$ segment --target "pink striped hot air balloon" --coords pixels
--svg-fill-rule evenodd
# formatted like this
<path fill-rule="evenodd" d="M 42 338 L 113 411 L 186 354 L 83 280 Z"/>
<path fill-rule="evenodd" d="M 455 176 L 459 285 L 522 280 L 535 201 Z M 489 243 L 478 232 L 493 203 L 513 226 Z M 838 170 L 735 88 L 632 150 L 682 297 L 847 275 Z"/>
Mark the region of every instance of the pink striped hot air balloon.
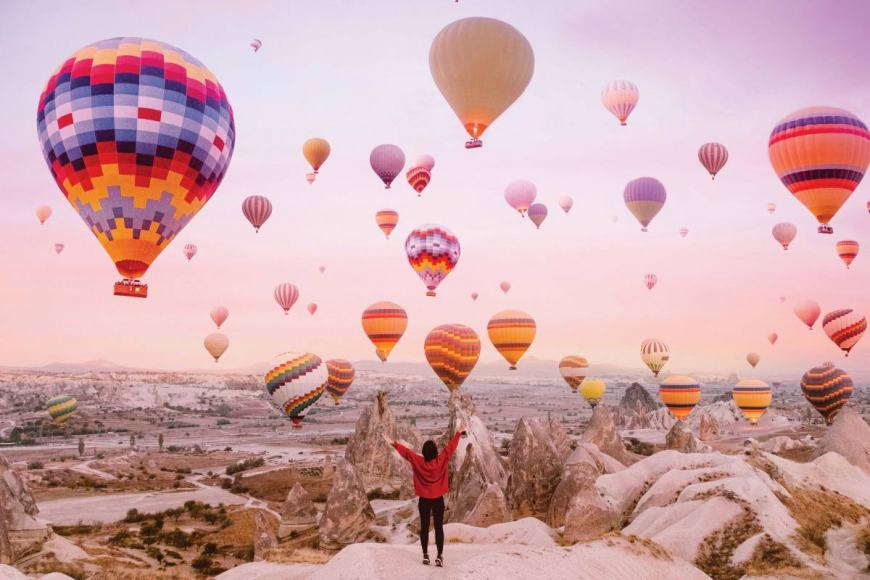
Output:
<path fill-rule="evenodd" d="M 274 298 L 284 311 L 285 315 L 289 313 L 289 309 L 295 304 L 299 296 L 299 289 L 292 283 L 285 282 L 277 285 L 274 290 Z"/>
<path fill-rule="evenodd" d="M 711 142 L 701 146 L 698 152 L 698 159 L 711 175 L 711 179 L 715 179 L 715 177 L 728 160 L 728 152 L 723 144 Z"/>
<path fill-rule="evenodd" d="M 772 234 L 775 240 L 783 246 L 784 250 L 788 250 L 790 244 L 796 236 L 797 230 L 796 226 L 793 223 L 783 222 L 775 225 L 772 229 Z"/>
<path fill-rule="evenodd" d="M 196 245 L 188 243 L 184 247 L 183 252 L 186 257 L 189 261 L 195 256 L 198 250 Z"/>
<path fill-rule="evenodd" d="M 653 273 L 645 274 L 644 282 L 649 291 L 657 284 L 658 280 L 657 276 Z"/>
<path fill-rule="evenodd" d="M 606 109 L 612 113 L 620 122 L 622 126 L 626 126 L 628 117 L 636 106 L 639 99 L 639 93 L 638 89 L 632 82 L 625 80 L 617 80 L 609 83 L 603 88 L 601 96 L 602 103 Z"/>
<path fill-rule="evenodd" d="M 664 185 L 656 179 L 651 177 L 640 177 L 629 182 L 625 187 L 623 196 L 626 206 L 642 226 L 642 231 L 646 232 L 649 224 L 660 211 L 666 202 L 667 196 Z"/>
<path fill-rule="evenodd" d="M 63 250 L 65 246 L 63 243 L 55 243 L 54 245 L 54 249 L 56 253 L 56 254 L 60 254 Z"/>
<path fill-rule="evenodd" d="M 820 307 L 815 301 L 809 300 L 805 300 L 798 303 L 793 310 L 797 317 L 812 330 L 814 325 L 820 314 Z"/>
<path fill-rule="evenodd" d="M 44 205 L 37 208 L 35 213 L 40 223 L 40 225 L 44 224 L 47 219 L 51 216 L 52 210 L 50 206 Z"/>
<path fill-rule="evenodd" d="M 431 174 L 429 170 L 423 167 L 413 167 L 405 174 L 409 184 L 416 191 L 419 197 L 421 196 L 423 191 L 429 183 L 431 179 Z"/>
<path fill-rule="evenodd" d="M 266 222 L 270 216 L 272 211 L 272 207 L 271 203 L 266 197 L 257 195 L 247 197 L 243 202 L 242 207 L 243 213 L 250 223 L 255 227 L 255 231 L 258 232 L 260 227 Z"/>
<path fill-rule="evenodd" d="M 370 163 L 373 170 L 376 174 L 384 183 L 386 189 L 390 189 L 392 181 L 401 173 L 405 163 L 405 157 L 403 152 L 398 146 L 390 144 L 383 144 L 376 147 L 371 151 L 370 158 Z"/>
<path fill-rule="evenodd" d="M 218 329 L 220 329 L 221 325 L 225 322 L 228 317 L 229 313 L 228 309 L 224 306 L 217 306 L 212 308 L 210 312 L 210 316 L 213 321 Z"/>
<path fill-rule="evenodd" d="M 548 213 L 547 207 L 544 204 L 536 203 L 530 206 L 528 212 L 528 217 L 535 225 L 538 230 L 541 225 L 547 217 Z"/>
<path fill-rule="evenodd" d="M 511 283 L 508 281 L 502 281 L 500 284 L 500 288 L 506 295 L 511 288 Z"/>
<path fill-rule="evenodd" d="M 836 247 L 837 252 L 840 258 L 845 264 L 848 270 L 852 262 L 859 252 L 859 245 L 857 241 L 851 240 L 842 240 L 837 242 Z"/>
<path fill-rule="evenodd" d="M 848 356 L 850 352 L 862 337 L 867 328 L 867 321 L 865 316 L 856 312 L 851 309 L 839 309 L 825 315 L 822 322 L 824 331 L 831 340 Z"/>
<path fill-rule="evenodd" d="M 309 314 L 313 316 L 316 312 L 319 306 L 315 303 L 309 303 L 307 306 L 307 311 L 308 309 Z"/>
<path fill-rule="evenodd" d="M 415 166 L 424 168 L 431 173 L 433 169 L 435 164 L 435 160 L 433 156 L 429 154 L 423 154 L 418 157 L 415 162 Z"/>
<path fill-rule="evenodd" d="M 559 204 L 560 208 L 564 211 L 564 213 L 568 214 L 572 208 L 574 203 L 572 196 L 562 196 L 559 200 Z"/>
<path fill-rule="evenodd" d="M 680 227 L 679 233 L 682 238 L 684 238 L 688 235 L 689 231 L 688 228 L 684 227 L 682 227 L 681 229 Z"/>
<path fill-rule="evenodd" d="M 768 336 L 769 344 L 773 345 L 777 342 L 778 338 L 778 334 L 776 333 L 770 333 Z"/>
<path fill-rule="evenodd" d="M 504 196 L 507 203 L 517 211 L 523 217 L 536 198 L 537 194 L 537 189 L 533 182 L 526 180 L 518 180 L 509 184 L 504 191 Z"/>

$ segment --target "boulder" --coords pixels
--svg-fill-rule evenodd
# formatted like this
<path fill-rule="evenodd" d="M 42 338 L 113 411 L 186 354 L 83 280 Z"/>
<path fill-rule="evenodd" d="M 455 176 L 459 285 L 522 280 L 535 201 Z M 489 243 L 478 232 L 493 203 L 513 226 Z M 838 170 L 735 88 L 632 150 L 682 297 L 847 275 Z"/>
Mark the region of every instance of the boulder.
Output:
<path fill-rule="evenodd" d="M 588 487 L 580 485 L 577 492 L 570 500 L 564 516 L 564 539 L 570 542 L 585 542 L 601 536 L 613 530 L 617 530 L 622 522 L 622 515 L 611 507 L 604 499 L 595 485 Z"/>
<path fill-rule="evenodd" d="M 870 428 L 858 412 L 847 405 L 841 409 L 835 417 L 832 425 L 828 427 L 824 435 L 819 442 L 815 455 L 818 457 L 832 451 L 842 455 L 846 460 L 870 475 Z"/>
<path fill-rule="evenodd" d="M 710 451 L 710 447 L 700 443 L 689 429 L 684 422 L 678 421 L 666 435 L 665 444 L 665 449 L 679 451 L 685 453 L 698 453 Z"/>
<path fill-rule="evenodd" d="M 661 406 L 658 402 L 643 386 L 634 381 L 626 390 L 621 399 L 619 404 L 619 408 L 624 411 L 633 412 L 639 415 L 644 415 L 655 410 Z"/>
<path fill-rule="evenodd" d="M 37 505 L 25 481 L 16 471 L 12 469 L 4 457 L 0 456 L 0 564 L 13 562 L 23 555 L 38 549 L 50 534 L 50 530 L 46 524 L 35 517 L 38 513 Z"/>
<path fill-rule="evenodd" d="M 719 425 L 715 418 L 709 413 L 706 412 L 701 415 L 699 426 L 699 439 L 702 441 L 716 441 L 719 437 Z"/>
<path fill-rule="evenodd" d="M 539 418 L 528 419 L 524 417 L 519 420 L 512 439 L 509 456 L 510 474 L 506 490 L 508 505 L 516 518 L 530 516 L 541 517 L 545 516 L 553 494 L 560 481 L 563 465 L 570 451 L 570 440 L 559 422 L 548 416 L 546 420 Z"/>
<path fill-rule="evenodd" d="M 564 525 L 568 509 L 574 497 L 586 490 L 594 490 L 595 482 L 599 475 L 608 471 L 603 461 L 597 460 L 587 447 L 579 446 L 567 459 L 559 482 L 553 494 L 547 513 L 546 522 L 555 529 Z M 585 444 L 591 447 L 598 449 L 590 444 Z"/>
<path fill-rule="evenodd" d="M 285 538 L 293 532 L 309 529 L 317 526 L 317 510 L 310 496 L 303 486 L 297 482 L 290 490 L 281 508 L 281 519 L 278 532 L 278 538 Z"/>
<path fill-rule="evenodd" d="M 261 510 L 257 510 L 255 515 L 254 524 L 254 536 L 253 540 L 254 556 L 254 561 L 260 561 L 264 560 L 267 553 L 278 545 L 277 538 L 271 522 L 267 515 L 267 513 Z"/>
<path fill-rule="evenodd" d="M 326 506 L 319 523 L 320 546 L 326 549 L 336 550 L 365 538 L 370 524 L 375 520 L 375 514 L 367 498 L 365 485 L 362 477 L 349 461 L 341 460 L 337 465 L 331 490 L 327 499 Z"/>
<path fill-rule="evenodd" d="M 617 430 L 613 415 L 608 407 L 599 404 L 595 409 L 589 424 L 582 437 L 583 442 L 596 445 L 600 451 L 612 457 L 623 465 L 629 465 L 635 461 L 635 457 L 628 452 Z"/>

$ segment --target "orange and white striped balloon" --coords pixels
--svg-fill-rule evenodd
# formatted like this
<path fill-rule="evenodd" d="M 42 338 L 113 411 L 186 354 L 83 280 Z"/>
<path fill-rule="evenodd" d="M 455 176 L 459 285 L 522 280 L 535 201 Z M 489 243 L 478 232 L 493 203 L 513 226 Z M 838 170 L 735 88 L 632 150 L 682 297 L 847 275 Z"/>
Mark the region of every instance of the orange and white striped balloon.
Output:
<path fill-rule="evenodd" d="M 754 425 L 768 409 L 772 401 L 772 392 L 770 386 L 763 381 L 754 379 L 745 379 L 736 383 L 732 392 L 732 396 L 735 403 L 749 422 Z"/>
<path fill-rule="evenodd" d="M 701 393 L 701 388 L 699 383 L 691 377 L 683 375 L 674 375 L 669 377 L 659 385 L 659 397 L 671 413 L 678 421 L 682 421 L 688 416 L 700 401 Z"/>
<path fill-rule="evenodd" d="M 366 308 L 362 315 L 362 324 L 364 332 L 376 347 L 376 354 L 382 362 L 386 362 L 391 351 L 403 335 L 407 327 L 408 316 L 405 310 L 396 303 L 384 301 L 373 304 Z"/>
<path fill-rule="evenodd" d="M 395 210 L 389 209 L 384 209 L 377 212 L 375 216 L 375 220 L 377 225 L 385 235 L 388 240 L 390 235 L 396 226 L 399 220 L 399 215 Z"/>
<path fill-rule="evenodd" d="M 824 331 L 833 342 L 848 356 L 850 352 L 862 337 L 867 328 L 867 321 L 865 316 L 856 312 L 851 309 L 840 309 L 826 314 L 822 323 Z"/>
<path fill-rule="evenodd" d="M 836 247 L 837 252 L 840 258 L 845 264 L 848 270 L 851 264 L 859 252 L 859 245 L 857 241 L 851 240 L 842 240 L 837 242 Z"/>
<path fill-rule="evenodd" d="M 488 322 L 487 331 L 492 344 L 509 364 L 509 370 L 516 370 L 516 365 L 531 345 L 536 335 L 536 322 L 528 313 L 518 310 L 505 310 L 497 313 Z"/>

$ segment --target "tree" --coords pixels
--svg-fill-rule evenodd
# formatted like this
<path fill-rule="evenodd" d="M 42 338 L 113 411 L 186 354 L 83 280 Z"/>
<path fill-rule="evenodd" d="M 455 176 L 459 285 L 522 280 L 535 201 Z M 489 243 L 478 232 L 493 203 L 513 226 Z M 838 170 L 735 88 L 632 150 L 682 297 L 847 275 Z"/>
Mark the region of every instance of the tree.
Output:
<path fill-rule="evenodd" d="M 162 433 L 161 432 L 158 436 L 158 441 L 159 451 L 161 452 L 163 451 L 164 437 Z"/>
<path fill-rule="evenodd" d="M 85 447 L 84 439 L 85 438 L 81 437 L 78 440 L 78 453 L 79 457 L 83 456 L 84 455 Z"/>

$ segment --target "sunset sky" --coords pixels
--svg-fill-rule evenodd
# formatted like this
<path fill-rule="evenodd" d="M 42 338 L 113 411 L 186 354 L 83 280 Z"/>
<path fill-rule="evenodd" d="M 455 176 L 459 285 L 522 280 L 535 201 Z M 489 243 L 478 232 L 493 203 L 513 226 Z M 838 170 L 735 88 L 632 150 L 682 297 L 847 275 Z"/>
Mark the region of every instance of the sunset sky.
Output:
<path fill-rule="evenodd" d="M 374 359 L 373 347 L 361 330 L 360 313 L 380 299 L 399 302 L 409 313 L 409 328 L 390 360 L 423 361 L 423 337 L 436 325 L 453 322 L 470 325 L 481 335 L 485 362 L 499 358 L 486 337 L 486 320 L 505 307 L 525 310 L 537 320 L 539 335 L 528 354 L 550 360 L 577 353 L 594 362 L 640 367 L 639 344 L 646 337 L 660 338 L 672 349 L 670 369 L 688 372 L 739 372 L 745 375 L 799 374 L 822 361 L 833 360 L 849 372 L 870 372 L 870 336 L 846 359 L 819 327 L 811 333 L 792 313 L 794 302 L 812 297 L 827 311 L 846 307 L 870 314 L 870 183 L 866 179 L 833 221 L 834 236 L 817 235 L 815 220 L 782 186 L 767 160 L 767 140 L 773 124 L 793 110 L 812 105 L 840 106 L 870 122 L 869 5 L 862 2 L 750 1 L 686 1 L 316 0 L 297 2 L 159 1 L 135 2 L 4 3 L 0 20 L 2 90 L 0 253 L 0 365 L 32 365 L 103 358 L 128 366 L 171 369 L 212 368 L 201 340 L 214 329 L 208 310 L 221 303 L 231 311 L 222 329 L 232 342 L 219 364 L 228 369 L 250 366 L 287 350 L 311 351 L 325 358 Z M 35 122 L 38 97 L 51 73 L 69 54 L 92 42 L 114 36 L 147 36 L 180 47 L 202 61 L 220 80 L 234 109 L 238 141 L 228 173 L 214 197 L 152 266 L 145 278 L 150 294 L 146 301 L 113 297 L 111 284 L 119 278 L 112 262 L 53 182 L 39 149 Z M 526 35 L 535 52 L 535 73 L 524 95 L 485 133 L 483 149 L 464 150 L 465 132 L 431 79 L 427 57 L 432 39 L 448 23 L 470 15 L 504 19 Z M 463 252 L 457 267 L 431 299 L 404 256 L 404 240 L 412 227 L 430 222 L 445 225 L 459 237 Z M 431 182 L 420 199 L 401 176 L 388 191 L 369 167 L 369 151 L 380 143 L 395 143 L 410 161 L 425 152 L 437 159 Z M 621 201 L 625 182 L 647 174 L 665 183 L 669 201 L 645 234 Z M 538 232 L 505 203 L 502 190 L 515 179 L 531 179 L 551 213 Z M 640 102 L 624 128 L 599 103 L 603 84 L 624 77 L 639 86 Z M 314 186 L 306 184 L 302 142 L 313 135 L 328 139 L 333 151 Z M 697 148 L 709 140 L 726 144 L 730 160 L 714 182 L 697 161 Z M 241 213 L 241 201 L 253 193 L 271 198 L 274 214 L 257 235 Z M 302 295 L 287 317 L 272 299 L 273 287 L 283 280 L 297 284 Z M 796 223 L 799 233 L 787 253 L 772 239 L 770 228 L 780 220 Z M 374 223 L 374 213 L 384 207 L 399 211 L 400 223 L 388 242 Z M 833 248 L 837 239 L 858 239 L 863 251 L 847 271 Z M 565 216 L 555 202 L 566 193 L 574 198 L 574 209 Z M 55 212 L 42 227 L 33 212 L 44 203 Z M 743 358 L 750 351 L 761 353 L 761 364 L 753 373 Z M 642 280 L 648 271 L 658 274 L 659 285 L 649 293 Z M 191 241 L 200 251 L 189 264 L 181 250 Z M 248 45 L 255 36 L 264 43 L 256 55 Z M 509 295 L 498 290 L 502 279 L 513 283 Z M 310 301 L 320 305 L 315 317 L 304 309 Z M 775 347 L 766 342 L 770 331 L 780 334 Z M 56 241 L 67 245 L 59 257 L 52 249 Z M 768 201 L 779 206 L 773 217 L 765 211 Z"/>

